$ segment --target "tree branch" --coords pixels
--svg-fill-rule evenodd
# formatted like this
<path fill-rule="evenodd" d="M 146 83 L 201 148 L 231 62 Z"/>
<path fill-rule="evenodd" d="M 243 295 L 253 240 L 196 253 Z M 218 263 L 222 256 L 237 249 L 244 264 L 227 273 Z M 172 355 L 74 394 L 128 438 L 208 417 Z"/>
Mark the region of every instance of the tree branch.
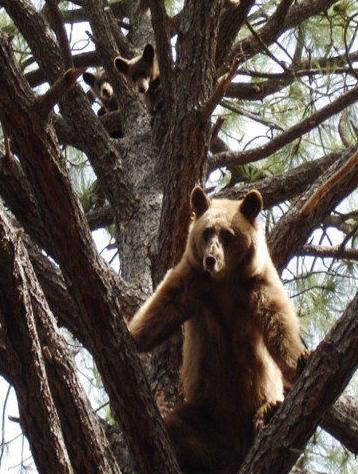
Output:
<path fill-rule="evenodd" d="M 35 102 L 34 105 L 41 117 L 46 120 L 54 107 L 61 99 L 63 95 L 71 89 L 74 85 L 76 81 L 84 71 L 77 69 L 68 69 L 50 88 L 43 95 L 38 97 Z"/>
<path fill-rule="evenodd" d="M 257 33 L 260 36 L 261 40 L 267 47 L 280 37 L 286 30 L 293 28 L 309 18 L 321 12 L 326 10 L 339 0 L 306 0 L 290 7 L 287 13 L 287 7 L 288 3 L 281 2 L 279 12 L 278 8 L 275 13 Z M 238 56 L 242 60 L 251 58 L 262 50 L 262 45 L 252 36 L 237 43 L 234 47 L 232 51 L 233 56 Z"/>
<path fill-rule="evenodd" d="M 342 157 L 343 152 L 339 153 L 331 153 L 319 159 L 305 163 L 282 174 L 275 176 L 265 178 L 246 185 L 224 189 L 214 196 L 218 198 L 237 199 L 241 199 L 250 189 L 258 189 L 263 196 L 264 200 L 264 206 L 266 209 L 296 196 L 301 193 L 318 178 L 336 161 Z"/>
<path fill-rule="evenodd" d="M 294 63 L 282 73 L 259 73 L 255 71 L 244 72 L 253 77 L 269 78 L 267 80 L 250 84 L 246 82 L 237 82 L 230 84 L 225 97 L 231 98 L 235 98 L 252 101 L 257 100 L 262 100 L 269 95 L 276 93 L 290 85 L 300 76 L 307 76 L 342 73 L 348 71 L 346 67 L 348 58 L 345 54 L 327 58 L 311 58 L 307 60 L 299 61 Z M 355 61 L 358 59 L 358 52 L 349 53 L 349 61 Z M 244 71 L 240 71 L 242 75 Z"/>
<path fill-rule="evenodd" d="M 220 22 L 217 48 L 216 55 L 216 66 L 219 67 L 225 62 L 227 56 L 231 49 L 232 45 L 238 34 L 251 8 L 254 4 L 256 0 L 227 0 L 224 4 L 224 10 L 221 17 Z"/>
<path fill-rule="evenodd" d="M 41 346 L 35 323 L 35 313 L 31 303 L 31 283 L 26 274 L 22 263 L 24 258 L 21 240 L 21 234 L 15 234 L 10 228 L 4 213 L 4 209 L 0 206 L 0 254 L 2 265 L 0 275 L 1 287 L 0 309 L 1 325 L 5 331 L 5 345 L 9 360 L 13 361 L 11 366 L 7 368 L 5 375 L 10 374 L 13 383 L 17 390 L 19 409 L 23 425 L 32 445 L 32 452 L 39 469 L 66 474 L 73 472 L 61 431 L 60 421 L 51 394 L 45 367 L 45 363 Z"/>
<path fill-rule="evenodd" d="M 16 352 L 23 367 L 12 367 L 11 371 L 14 375 L 15 387 L 18 396 L 22 402 L 31 395 L 39 399 L 37 403 L 46 405 L 50 402 L 54 403 L 53 408 L 59 415 L 61 427 L 55 425 L 57 416 L 54 412 L 48 422 L 57 438 L 45 431 L 44 435 L 49 437 L 45 442 L 44 448 L 49 450 L 48 456 L 53 454 L 49 445 L 55 442 L 53 449 L 62 449 L 63 453 L 59 452 L 54 458 L 52 466 L 58 469 L 54 462 L 66 457 L 66 447 L 73 468 L 78 471 L 84 470 L 89 473 L 116 474 L 120 472 L 116 462 L 111 453 L 103 431 L 91 409 L 89 403 L 80 387 L 75 374 L 75 367 L 64 340 L 57 331 L 57 327 L 32 268 L 29 258 L 21 239 L 21 233 L 12 228 L 5 215 L 4 210 L 0 208 L 0 229 L 1 241 L 0 250 L 2 265 L 1 280 L 2 308 L 11 350 Z M 38 391 L 33 389 L 29 392 L 19 380 L 26 371 L 26 365 L 37 365 L 39 361 L 44 371 L 40 376 L 41 380 Z M 21 419 L 28 425 L 45 422 L 36 410 L 32 409 L 32 415 L 25 413 L 25 406 L 20 405 Z M 28 434 L 38 466 L 43 468 L 43 453 L 39 451 L 38 432 L 36 440 L 30 430 Z M 27 337 L 32 337 L 34 346 L 38 344 L 37 351 L 22 357 L 16 345 L 28 346 Z M 58 446 L 63 429 L 66 446 Z M 45 393 L 40 387 L 47 383 L 51 393 Z M 13 340 L 14 335 L 22 336 L 23 340 Z M 75 440 L 79 438 L 83 440 L 80 447 Z M 72 472 L 70 466 L 68 471 L 60 468 L 60 472 Z M 19 332 L 14 332 L 13 326 L 17 327 Z M 28 419 L 34 416 L 34 422 Z"/>
<path fill-rule="evenodd" d="M 358 175 L 356 167 L 346 174 L 343 179 L 327 192 L 311 213 L 308 219 L 301 214 L 301 209 L 319 187 L 334 175 L 357 151 L 350 150 L 345 153 L 332 165 L 328 169 L 298 200 L 291 208 L 284 217 L 282 217 L 272 232 L 269 239 L 270 252 L 275 265 L 281 272 L 292 256 L 299 254 L 301 248 L 311 233 L 338 204 L 343 199 L 355 189 L 358 183 Z"/>
<path fill-rule="evenodd" d="M 358 454 L 358 404 L 355 398 L 347 396 L 341 396 L 337 402 L 326 413 L 320 422 L 320 426 L 345 446 L 349 450 L 356 455 Z"/>
<path fill-rule="evenodd" d="M 349 158 L 347 162 L 343 165 L 328 179 L 324 182 L 306 202 L 302 208 L 300 212 L 303 217 L 307 217 L 312 214 L 319 203 L 324 197 L 328 193 L 342 180 L 349 174 L 356 169 L 358 169 L 358 150 Z"/>
<path fill-rule="evenodd" d="M 18 154 L 41 210 L 41 214 L 48 227 L 51 238 L 56 247 L 56 258 L 60 265 L 72 296 L 81 310 L 80 316 L 83 326 L 87 328 L 88 340 L 105 388 L 110 398 L 115 417 L 120 421 L 135 467 L 139 473 L 155 472 L 178 473 L 178 468 L 162 420 L 152 397 L 132 341 L 121 317 L 122 314 L 115 288 L 116 284 L 112 274 L 106 268 L 95 250 L 93 241 L 81 209 L 71 187 L 63 159 L 60 153 L 50 124 L 44 128 L 33 126 L 39 119 L 31 106 L 34 99 L 33 94 L 15 63 L 14 58 L 5 39 L 0 36 L 0 102 L 5 105 L 1 110 L 1 115 L 10 130 L 22 131 L 13 136 Z M 5 99 L 11 97 L 11 101 Z"/>
<path fill-rule="evenodd" d="M 69 68 L 73 68 L 73 62 L 69 43 L 67 37 L 63 16 L 58 4 L 58 0 L 45 0 L 46 2 L 48 17 L 52 28 L 55 33 L 59 46 L 63 56 L 65 67 Z"/>
<path fill-rule="evenodd" d="M 227 90 L 225 97 L 234 98 L 251 101 L 262 100 L 269 95 L 276 93 L 285 88 L 293 82 L 295 78 L 291 77 L 283 80 L 270 80 L 253 83 L 237 82 L 231 83 Z"/>
<path fill-rule="evenodd" d="M 88 16 L 86 11 L 82 8 L 77 8 L 79 9 L 74 9 L 62 11 L 62 16 L 63 14 L 64 21 L 72 24 L 74 23 L 88 21 Z M 129 0 L 119 0 L 121 1 L 112 2 L 109 6 L 112 12 L 115 17 L 124 17 L 128 15 L 128 6 Z"/>
<path fill-rule="evenodd" d="M 169 25 L 169 20 L 165 10 L 164 1 L 160 0 L 150 0 L 149 2 L 152 18 L 152 22 L 156 43 L 156 51 L 160 68 L 160 80 L 163 85 L 166 96 L 170 94 L 170 85 L 172 81 L 173 67 L 173 63 Z"/>
<path fill-rule="evenodd" d="M 356 349 L 358 341 L 358 293 L 348 306 L 340 319 L 310 357 L 304 372 L 291 390 L 280 408 L 268 426 L 261 431 L 240 470 L 240 474 L 262 474 L 267 473 L 284 474 L 288 473 L 301 453 L 328 407 L 334 402 L 350 380 L 358 364 L 358 353 Z"/>
<path fill-rule="evenodd" d="M 224 96 L 228 87 L 232 80 L 235 76 L 237 72 L 238 65 L 238 61 L 235 60 L 231 66 L 229 71 L 221 78 L 213 92 L 211 96 L 204 105 L 201 113 L 203 122 L 206 122 L 210 117 L 212 113 L 216 107 L 220 102 Z"/>
<path fill-rule="evenodd" d="M 95 51 L 91 51 L 82 53 L 73 56 L 73 63 L 74 67 L 78 69 L 92 67 L 97 67 L 101 65 L 101 60 L 98 53 Z M 31 87 L 35 87 L 47 81 L 47 75 L 42 68 L 37 68 L 26 73 L 25 76 Z"/>
<path fill-rule="evenodd" d="M 340 245 L 331 247 L 327 246 L 308 245 L 304 245 L 302 249 L 299 253 L 299 255 L 304 256 L 311 256 L 323 258 L 348 259 L 354 260 L 358 260 L 358 249 L 342 247 Z"/>
<path fill-rule="evenodd" d="M 271 140 L 265 144 L 259 147 L 242 152 L 226 152 L 215 155 L 209 160 L 211 170 L 218 167 L 234 165 L 235 164 L 244 164 L 260 160 L 266 158 L 290 143 L 291 142 L 307 133 L 332 116 L 335 115 L 358 100 L 358 85 L 329 104 L 323 107 L 319 110 Z"/>

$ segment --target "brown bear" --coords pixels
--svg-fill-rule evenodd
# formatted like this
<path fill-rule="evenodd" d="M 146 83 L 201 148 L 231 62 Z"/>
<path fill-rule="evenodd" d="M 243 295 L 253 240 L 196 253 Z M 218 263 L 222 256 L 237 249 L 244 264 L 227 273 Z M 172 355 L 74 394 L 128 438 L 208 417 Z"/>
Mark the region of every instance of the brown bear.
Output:
<path fill-rule="evenodd" d="M 150 113 L 154 113 L 159 110 L 162 104 L 162 98 L 159 67 L 154 48 L 151 44 L 147 44 L 144 49 L 142 54 L 129 60 L 118 55 L 114 60 L 114 64 L 117 70 L 125 76 L 127 81 L 136 91 L 136 92 L 144 95 L 144 101 L 147 108 Z"/>
<path fill-rule="evenodd" d="M 93 97 L 95 99 L 100 103 L 100 107 L 97 113 L 98 116 L 101 116 L 109 112 L 118 111 L 119 105 L 116 96 L 115 97 L 113 89 L 108 79 L 106 71 L 99 72 L 94 74 L 87 71 L 83 73 L 83 79 L 86 84 L 90 86 L 90 90 Z M 118 124 L 118 130 L 114 131 L 110 134 L 112 138 L 122 138 L 123 136 L 122 128 L 120 124 Z"/>
<path fill-rule="evenodd" d="M 184 322 L 184 340 L 182 378 L 185 399 L 165 420 L 181 467 L 185 473 L 225 473 L 236 472 L 254 439 L 256 425 L 260 428 L 271 407 L 283 400 L 284 387 L 290 387 L 295 380 L 298 360 L 305 350 L 300 338 L 298 319 L 271 260 L 264 235 L 259 226 L 257 217 L 262 207 L 262 196 L 257 190 L 250 191 L 242 200 L 209 199 L 200 187 L 195 187 L 191 195 L 191 207 L 194 215 L 189 231 L 186 247 L 181 261 L 169 271 L 154 293 L 139 310 L 129 324 L 129 329 L 140 351 L 149 351 L 167 338 Z"/>

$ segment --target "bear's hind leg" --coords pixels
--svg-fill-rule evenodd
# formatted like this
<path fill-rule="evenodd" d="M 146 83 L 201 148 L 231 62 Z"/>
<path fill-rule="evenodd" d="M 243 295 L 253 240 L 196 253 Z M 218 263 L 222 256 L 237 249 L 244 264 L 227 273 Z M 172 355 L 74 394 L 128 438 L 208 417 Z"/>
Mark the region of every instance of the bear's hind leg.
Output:
<path fill-rule="evenodd" d="M 201 407 L 183 403 L 174 408 L 173 412 L 168 415 L 165 420 L 170 437 L 173 444 L 180 467 L 184 474 L 212 474 L 220 472 L 221 458 L 223 454 L 220 450 L 220 436 L 214 422 L 208 414 L 206 409 Z"/>

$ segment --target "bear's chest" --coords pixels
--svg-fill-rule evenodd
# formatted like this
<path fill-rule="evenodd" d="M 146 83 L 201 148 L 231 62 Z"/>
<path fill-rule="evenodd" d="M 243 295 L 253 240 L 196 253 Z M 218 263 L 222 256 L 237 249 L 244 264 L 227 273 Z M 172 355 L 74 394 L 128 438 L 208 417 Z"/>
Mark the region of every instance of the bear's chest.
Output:
<path fill-rule="evenodd" d="M 203 301 L 203 308 L 207 318 L 212 319 L 224 327 L 229 326 L 232 332 L 236 327 L 240 333 L 240 327 L 245 332 L 249 327 L 253 325 L 260 306 L 260 302 L 263 298 L 262 291 L 255 286 L 251 286 L 241 287 L 228 284 L 220 284 L 212 287 Z"/>

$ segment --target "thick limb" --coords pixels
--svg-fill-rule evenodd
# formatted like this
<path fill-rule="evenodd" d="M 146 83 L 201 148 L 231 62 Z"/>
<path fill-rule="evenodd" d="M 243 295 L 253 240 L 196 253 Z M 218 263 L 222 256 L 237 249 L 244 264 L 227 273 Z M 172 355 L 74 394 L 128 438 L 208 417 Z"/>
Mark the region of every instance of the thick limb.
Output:
<path fill-rule="evenodd" d="M 195 288 L 193 271 L 185 263 L 181 262 L 173 269 L 168 271 L 165 277 L 153 294 L 138 311 L 132 320 L 129 324 L 129 330 L 136 342 L 139 351 L 148 351 L 153 349 L 157 345 L 166 339 L 178 329 L 182 323 L 193 315 L 195 302 Z"/>

